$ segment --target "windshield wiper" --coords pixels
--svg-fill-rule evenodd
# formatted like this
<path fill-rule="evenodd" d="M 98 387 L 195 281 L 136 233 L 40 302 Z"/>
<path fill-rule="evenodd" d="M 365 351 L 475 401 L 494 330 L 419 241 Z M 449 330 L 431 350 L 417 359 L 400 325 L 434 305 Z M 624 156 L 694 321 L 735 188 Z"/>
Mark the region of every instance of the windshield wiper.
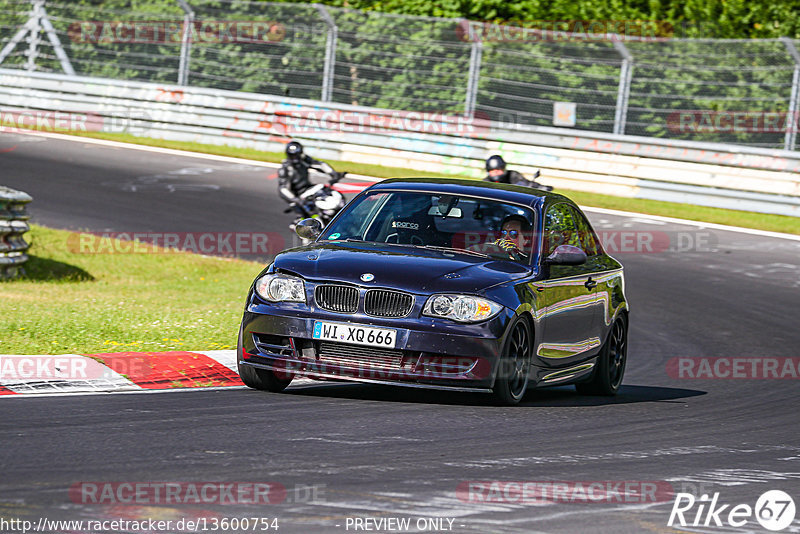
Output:
<path fill-rule="evenodd" d="M 487 254 L 476 251 L 465 249 L 450 247 L 430 245 L 414 245 L 423 248 L 444 251 L 448 252 L 463 253 L 473 255 L 481 257 L 489 258 L 491 257 Z"/>

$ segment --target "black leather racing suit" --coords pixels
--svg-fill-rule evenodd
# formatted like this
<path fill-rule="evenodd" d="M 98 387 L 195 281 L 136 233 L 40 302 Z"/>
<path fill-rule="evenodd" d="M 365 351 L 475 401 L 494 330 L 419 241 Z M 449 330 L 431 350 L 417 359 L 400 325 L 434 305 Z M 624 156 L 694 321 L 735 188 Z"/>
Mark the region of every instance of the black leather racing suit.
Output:
<path fill-rule="evenodd" d="M 300 195 L 313 185 L 309 179 L 309 169 L 313 169 L 332 176 L 335 172 L 333 168 L 326 163 L 316 160 L 305 154 L 294 160 L 288 159 L 283 162 L 278 172 L 279 188 L 279 195 L 287 202 L 297 202 Z"/>
<path fill-rule="evenodd" d="M 504 183 L 535 188 L 545 191 L 551 191 L 553 187 L 542 185 L 534 180 L 530 180 L 520 173 L 513 170 L 508 170 L 501 175 L 497 176 L 487 175 L 484 179 L 484 181 L 499 183 Z M 539 177 L 539 172 L 537 171 L 534 177 L 535 178 Z"/>
<path fill-rule="evenodd" d="M 496 183 L 504 183 L 516 185 L 522 185 L 526 186 L 530 184 L 530 181 L 524 177 L 521 173 L 513 170 L 507 170 L 502 175 L 494 176 L 487 175 L 483 180 Z"/>

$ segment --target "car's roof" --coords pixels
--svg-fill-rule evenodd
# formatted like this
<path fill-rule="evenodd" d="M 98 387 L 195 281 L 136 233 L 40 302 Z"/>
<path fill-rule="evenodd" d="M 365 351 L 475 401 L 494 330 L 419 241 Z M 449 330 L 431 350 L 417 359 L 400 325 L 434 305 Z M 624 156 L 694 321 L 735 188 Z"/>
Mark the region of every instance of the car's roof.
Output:
<path fill-rule="evenodd" d="M 384 189 L 435 192 L 440 192 L 444 194 L 478 196 L 503 202 L 509 202 L 531 206 L 541 205 L 548 198 L 570 201 L 565 197 L 556 193 L 546 192 L 529 187 L 467 179 L 433 178 L 395 178 L 376 183 L 369 189 L 372 191 Z"/>

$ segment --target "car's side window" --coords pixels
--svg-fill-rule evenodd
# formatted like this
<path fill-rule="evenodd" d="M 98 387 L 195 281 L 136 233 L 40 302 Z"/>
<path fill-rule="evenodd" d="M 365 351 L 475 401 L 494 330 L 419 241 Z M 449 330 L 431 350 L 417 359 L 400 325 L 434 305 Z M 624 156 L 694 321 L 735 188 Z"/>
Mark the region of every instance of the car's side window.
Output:
<path fill-rule="evenodd" d="M 581 247 L 589 258 L 598 255 L 601 251 L 593 230 L 590 224 L 583 213 L 573 208 L 578 233 L 580 237 Z"/>
<path fill-rule="evenodd" d="M 545 216 L 544 227 L 544 248 L 545 252 L 544 257 L 546 257 L 553 253 L 557 246 L 565 244 L 572 245 L 583 249 L 580 233 L 576 225 L 577 219 L 577 215 L 571 207 L 567 204 L 554 204 L 548 208 Z"/>

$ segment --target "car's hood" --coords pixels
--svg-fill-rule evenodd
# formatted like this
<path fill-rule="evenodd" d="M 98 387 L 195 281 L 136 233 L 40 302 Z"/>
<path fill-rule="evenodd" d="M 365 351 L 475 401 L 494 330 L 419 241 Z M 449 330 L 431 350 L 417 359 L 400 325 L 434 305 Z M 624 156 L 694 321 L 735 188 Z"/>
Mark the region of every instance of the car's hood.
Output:
<path fill-rule="evenodd" d="M 494 285 L 522 277 L 531 272 L 525 267 L 510 261 L 502 261 L 461 253 L 453 253 L 413 247 L 366 243 L 348 243 L 338 242 L 311 245 L 283 252 L 275 258 L 274 268 L 295 273 L 309 280 L 332 280 L 348 282 L 364 286 L 389 287 L 417 293 L 448 292 L 476 292 Z M 359 278 L 366 273 L 374 274 L 374 280 L 366 283 Z"/>

